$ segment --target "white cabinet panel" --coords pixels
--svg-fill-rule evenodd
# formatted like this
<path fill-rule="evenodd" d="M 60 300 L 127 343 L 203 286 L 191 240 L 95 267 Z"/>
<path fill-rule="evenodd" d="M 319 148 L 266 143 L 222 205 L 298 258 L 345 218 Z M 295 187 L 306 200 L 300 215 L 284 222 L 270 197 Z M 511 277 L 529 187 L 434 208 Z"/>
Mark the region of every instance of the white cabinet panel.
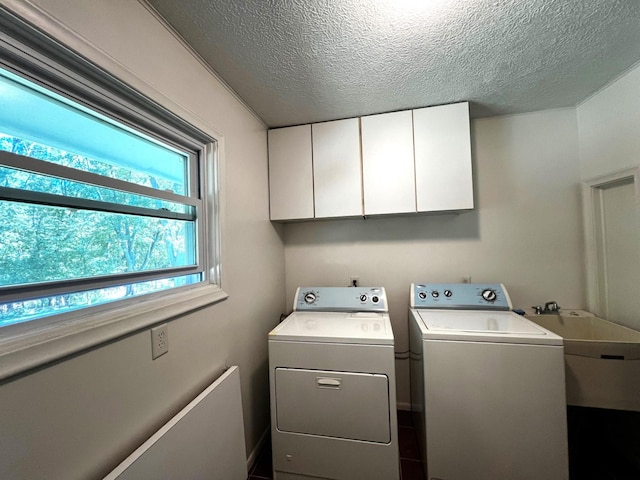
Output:
<path fill-rule="evenodd" d="M 311 130 L 311 124 L 291 127 L 268 130 L 269 174 L 270 208 L 271 220 L 309 219 L 314 217 Z"/>
<path fill-rule="evenodd" d="M 455 104 L 299 126 L 269 130 L 269 171 L 271 220 L 287 220 L 341 217 L 367 215 L 461 210 L 473 208 L 473 190 L 469 109 L 468 102 Z"/>
<path fill-rule="evenodd" d="M 469 109 L 468 102 L 413 110 L 417 211 L 439 211 L 469 209 L 473 208 L 473 192 L 469 116 Z"/>
<path fill-rule="evenodd" d="M 416 212 L 412 117 L 411 110 L 392 113 L 362 117 L 361 121 L 362 131 L 362 147 L 364 202 L 365 215 Z"/>
<path fill-rule="evenodd" d="M 319 218 L 362 215 L 362 186 L 360 140 L 359 118 L 353 118 L 342 120 L 312 124 L 313 166 L 315 210 L 315 217 Z"/>

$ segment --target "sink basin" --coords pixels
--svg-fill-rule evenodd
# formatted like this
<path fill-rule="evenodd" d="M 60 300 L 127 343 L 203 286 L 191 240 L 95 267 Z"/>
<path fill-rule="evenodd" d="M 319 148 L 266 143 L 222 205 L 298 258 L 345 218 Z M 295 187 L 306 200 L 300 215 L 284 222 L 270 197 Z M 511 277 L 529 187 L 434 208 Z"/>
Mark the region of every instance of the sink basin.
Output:
<path fill-rule="evenodd" d="M 640 332 L 631 329 L 614 323 L 580 310 L 572 310 L 566 313 L 534 315 L 527 315 L 526 317 L 541 326 L 561 336 L 565 341 L 565 353 L 600 358 L 611 356 L 621 360 L 640 360 Z"/>
<path fill-rule="evenodd" d="M 567 402 L 570 405 L 640 411 L 640 344 L 640 332 L 611 322 L 581 310 L 564 310 L 557 314 L 526 315 L 527 318 L 541 326 L 563 337 L 564 343 Z"/>

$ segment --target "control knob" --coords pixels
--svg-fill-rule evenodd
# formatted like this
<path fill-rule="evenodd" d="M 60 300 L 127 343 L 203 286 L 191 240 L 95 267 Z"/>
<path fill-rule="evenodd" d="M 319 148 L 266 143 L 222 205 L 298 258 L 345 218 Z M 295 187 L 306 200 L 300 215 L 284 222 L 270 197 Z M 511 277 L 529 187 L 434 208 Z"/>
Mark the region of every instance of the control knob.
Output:
<path fill-rule="evenodd" d="M 422 291 L 420 291 L 418 295 L 420 299 L 423 299 L 424 300 L 427 296 L 426 292 Z"/>
<path fill-rule="evenodd" d="M 484 300 L 489 302 L 493 302 L 497 299 L 497 295 L 494 289 L 486 289 L 484 290 L 483 290 L 481 295 Z"/>
<path fill-rule="evenodd" d="M 312 292 L 308 292 L 304 294 L 304 299 L 305 303 L 310 304 L 314 303 L 316 300 L 316 294 Z"/>

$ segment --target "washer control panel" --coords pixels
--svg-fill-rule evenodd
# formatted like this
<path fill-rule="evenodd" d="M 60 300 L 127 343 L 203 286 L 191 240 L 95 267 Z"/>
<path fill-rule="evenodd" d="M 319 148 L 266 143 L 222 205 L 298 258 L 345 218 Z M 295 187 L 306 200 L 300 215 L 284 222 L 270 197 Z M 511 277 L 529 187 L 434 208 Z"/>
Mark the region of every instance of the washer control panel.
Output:
<path fill-rule="evenodd" d="M 478 284 L 472 283 L 450 284 L 435 284 L 425 283 L 423 284 L 412 284 L 410 304 L 411 308 L 419 308 L 485 310 L 510 310 L 512 306 L 511 301 L 504 285 L 500 284 Z"/>
<path fill-rule="evenodd" d="M 297 290 L 293 308 L 296 311 L 359 311 L 388 312 L 388 307 L 386 293 L 384 287 L 299 287 Z"/>

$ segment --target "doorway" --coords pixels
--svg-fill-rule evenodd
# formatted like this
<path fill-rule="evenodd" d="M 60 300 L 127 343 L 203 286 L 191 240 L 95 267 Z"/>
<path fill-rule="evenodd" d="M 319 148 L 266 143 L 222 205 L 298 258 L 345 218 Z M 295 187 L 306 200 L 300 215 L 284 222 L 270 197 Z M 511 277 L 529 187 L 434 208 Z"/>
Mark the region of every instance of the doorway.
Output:
<path fill-rule="evenodd" d="M 583 190 L 585 199 L 585 220 L 588 263 L 587 269 L 589 289 L 588 296 L 589 310 L 606 319 L 640 331 L 640 176 L 639 169 L 632 169 L 614 174 L 586 183 Z"/>

